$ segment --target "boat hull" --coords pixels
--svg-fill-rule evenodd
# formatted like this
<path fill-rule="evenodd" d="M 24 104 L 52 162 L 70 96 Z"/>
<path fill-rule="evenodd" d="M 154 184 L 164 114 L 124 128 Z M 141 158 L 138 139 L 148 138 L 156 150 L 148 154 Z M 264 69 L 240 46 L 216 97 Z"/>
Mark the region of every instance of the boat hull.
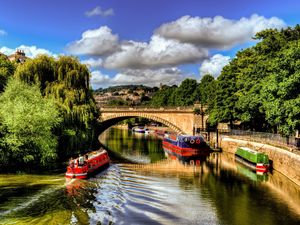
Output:
<path fill-rule="evenodd" d="M 207 156 L 210 152 L 210 150 L 209 146 L 205 143 L 203 138 L 202 137 L 190 136 L 176 136 L 170 135 L 172 136 L 166 137 L 164 138 L 163 143 L 163 149 L 170 155 L 172 155 L 180 159 L 180 160 L 187 161 L 193 160 L 203 156 Z M 190 139 L 187 141 L 182 141 L 186 139 L 186 138 Z"/>

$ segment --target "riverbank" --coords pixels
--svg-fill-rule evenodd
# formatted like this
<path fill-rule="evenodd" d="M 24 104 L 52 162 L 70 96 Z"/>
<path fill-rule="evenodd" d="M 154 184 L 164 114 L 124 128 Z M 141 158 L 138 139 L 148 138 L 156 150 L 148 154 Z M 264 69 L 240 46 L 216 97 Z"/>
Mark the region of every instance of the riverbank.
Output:
<path fill-rule="evenodd" d="M 272 164 L 272 168 L 281 173 L 287 177 L 299 186 L 300 186 L 300 157 L 299 155 L 283 149 L 269 145 L 250 141 L 240 140 L 232 138 L 226 137 L 222 137 L 220 141 L 220 146 L 224 152 L 228 152 L 234 154 L 237 147 L 242 146 L 246 146 L 264 153 L 268 154 Z"/>

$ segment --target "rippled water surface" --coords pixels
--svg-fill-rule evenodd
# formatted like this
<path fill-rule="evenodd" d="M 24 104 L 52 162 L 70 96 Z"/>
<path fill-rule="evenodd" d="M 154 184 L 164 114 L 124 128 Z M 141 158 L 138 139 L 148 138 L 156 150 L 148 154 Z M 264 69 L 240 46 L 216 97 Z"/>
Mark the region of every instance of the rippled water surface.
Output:
<path fill-rule="evenodd" d="M 226 224 L 230 225 L 251 224 L 277 225 L 286 224 L 300 224 L 300 188 L 275 171 L 267 175 L 261 176 L 236 163 L 232 155 L 224 154 L 212 154 L 205 159 L 203 157 L 199 166 L 195 167 L 185 165 L 177 161 L 165 158 L 161 145 L 161 140 L 153 136 L 135 135 L 126 130 L 111 129 L 100 137 L 102 143 L 117 154 L 118 159 L 108 168 L 89 180 L 75 180 L 66 184 L 63 174 L 43 176 L 39 175 L 0 175 L 0 224 L 161 224 Z M 130 161 L 138 162 L 136 164 L 130 163 Z"/>

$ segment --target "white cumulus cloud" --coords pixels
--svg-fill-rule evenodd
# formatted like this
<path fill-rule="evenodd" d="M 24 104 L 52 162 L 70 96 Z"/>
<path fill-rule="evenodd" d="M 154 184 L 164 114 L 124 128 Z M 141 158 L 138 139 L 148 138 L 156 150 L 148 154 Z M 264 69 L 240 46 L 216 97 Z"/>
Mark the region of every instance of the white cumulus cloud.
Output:
<path fill-rule="evenodd" d="M 95 7 L 95 8 L 91 10 L 86 12 L 85 14 L 87 17 L 98 16 L 106 17 L 109 16 L 113 16 L 114 14 L 114 10 L 112 8 L 106 9 L 108 10 L 104 10 L 99 6 Z"/>
<path fill-rule="evenodd" d="M 99 70 L 95 71 L 93 71 L 91 72 L 91 76 L 90 80 L 92 88 L 95 89 L 99 88 L 100 87 L 105 87 L 109 86 L 109 85 L 111 81 L 111 77 L 110 79 L 109 75 L 104 74 Z"/>
<path fill-rule="evenodd" d="M 10 55 L 16 52 L 17 49 L 22 50 L 25 52 L 26 56 L 30 58 L 34 58 L 39 55 L 44 54 L 56 57 L 57 55 L 54 54 L 50 51 L 46 49 L 40 48 L 39 48 L 36 46 L 32 46 L 20 45 L 20 46 L 14 49 L 4 46 L 0 48 L 0 52 L 1 52 L 7 55 Z"/>
<path fill-rule="evenodd" d="M 104 60 L 103 66 L 110 69 L 131 68 L 133 69 L 146 68 L 164 67 L 188 63 L 194 63 L 199 61 L 207 57 L 208 53 L 207 49 L 200 48 L 188 43 L 180 43 L 179 41 L 166 39 L 158 35 L 153 35 L 149 43 L 144 42 L 140 42 L 130 41 L 124 42 L 120 45 L 119 50 L 112 54 Z"/>
<path fill-rule="evenodd" d="M 103 62 L 101 58 L 93 59 L 95 58 L 90 58 L 88 59 L 80 61 L 84 64 L 85 64 L 90 68 L 97 68 L 101 67 Z"/>
<path fill-rule="evenodd" d="M 151 69 L 129 69 L 123 70 L 111 77 L 102 73 L 102 72 L 98 70 L 92 72 L 91 84 L 94 89 L 101 87 L 105 87 L 118 85 L 141 84 L 149 86 L 158 86 L 162 83 L 163 84 L 172 85 L 176 84 L 177 85 L 181 83 L 185 79 L 189 77 L 195 78 L 194 74 L 187 74 L 183 72 L 179 69 L 175 67 L 169 67 L 171 68 Z"/>
<path fill-rule="evenodd" d="M 230 57 L 228 56 L 224 56 L 220 54 L 216 54 L 209 59 L 204 60 L 199 69 L 200 75 L 201 76 L 205 75 L 206 74 L 210 74 L 214 76 L 215 78 L 220 75 L 221 72 L 224 66 L 228 64 L 230 61 Z"/>
<path fill-rule="evenodd" d="M 99 56 L 108 54 L 114 52 L 118 46 L 118 35 L 113 35 L 111 29 L 106 26 L 102 26 L 97 29 L 89 30 L 88 30 L 83 33 L 81 39 L 76 41 L 72 43 L 67 46 L 67 51 L 68 51 L 73 54 L 80 55 L 88 55 Z"/>
<path fill-rule="evenodd" d="M 276 17 L 267 18 L 254 14 L 249 18 L 244 17 L 238 20 L 233 20 L 227 19 L 221 16 L 217 16 L 213 18 L 207 18 L 184 16 L 175 21 L 163 24 L 154 32 L 166 38 L 175 39 L 185 43 L 192 43 L 199 46 L 220 49 L 227 49 L 234 46 L 251 40 L 252 37 L 258 32 L 268 28 L 281 28 L 286 26 L 284 21 Z"/>

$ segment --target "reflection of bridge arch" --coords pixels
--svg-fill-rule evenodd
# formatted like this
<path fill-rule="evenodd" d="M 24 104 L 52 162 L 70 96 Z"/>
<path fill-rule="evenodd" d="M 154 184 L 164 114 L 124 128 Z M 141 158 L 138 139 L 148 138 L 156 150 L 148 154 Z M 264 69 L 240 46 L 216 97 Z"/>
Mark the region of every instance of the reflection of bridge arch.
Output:
<path fill-rule="evenodd" d="M 100 107 L 101 115 L 100 120 L 102 123 L 103 130 L 123 120 L 130 118 L 140 117 L 145 118 L 159 122 L 169 127 L 173 130 L 178 133 L 189 134 L 193 134 L 196 128 L 206 128 L 205 124 L 202 124 L 201 121 L 206 121 L 207 115 L 203 116 L 204 118 L 200 119 L 201 115 L 195 115 L 194 111 L 194 107 L 182 107 L 164 108 L 134 107 Z"/>

